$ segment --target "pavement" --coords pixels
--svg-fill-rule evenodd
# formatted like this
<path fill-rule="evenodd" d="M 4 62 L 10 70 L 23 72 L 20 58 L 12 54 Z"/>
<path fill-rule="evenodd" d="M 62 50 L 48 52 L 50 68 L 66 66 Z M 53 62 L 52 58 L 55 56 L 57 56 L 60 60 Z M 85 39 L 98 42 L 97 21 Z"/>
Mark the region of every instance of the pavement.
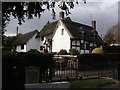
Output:
<path fill-rule="evenodd" d="M 64 90 L 69 90 L 70 88 L 70 83 L 67 81 L 63 81 L 61 82 L 57 82 L 47 83 L 43 83 L 39 84 L 41 83 L 33 84 L 26 84 L 25 86 L 25 90 L 36 90 L 40 89 L 41 90 L 41 89 L 50 88 L 50 89 L 54 88 L 58 89 L 59 88 L 63 89 L 62 88 L 66 89 Z M 113 82 L 112 84 L 101 86 L 97 88 L 107 88 L 111 89 L 112 88 L 120 90 L 120 81 L 107 77 L 100 77 L 106 80 L 109 80 Z M 94 78 L 96 77 L 92 77 L 90 78 Z"/>
<path fill-rule="evenodd" d="M 47 83 L 43 83 L 29 84 L 25 84 L 25 90 L 39 90 L 52 89 L 56 89 L 56 90 L 60 88 L 62 88 L 60 89 L 64 88 L 64 90 L 69 90 L 70 88 L 70 83 L 67 81 L 63 81 L 61 82 L 57 82 Z"/>

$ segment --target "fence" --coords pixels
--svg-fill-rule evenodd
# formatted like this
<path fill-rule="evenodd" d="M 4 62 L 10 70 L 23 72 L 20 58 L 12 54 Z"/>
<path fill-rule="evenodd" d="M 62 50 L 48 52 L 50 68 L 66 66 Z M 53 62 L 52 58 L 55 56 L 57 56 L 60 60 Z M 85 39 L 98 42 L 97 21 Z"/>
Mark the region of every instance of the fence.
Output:
<path fill-rule="evenodd" d="M 52 74 L 52 81 L 64 81 L 64 80 L 69 80 L 69 79 L 80 79 L 82 77 L 83 79 L 86 79 L 86 78 L 95 78 L 96 76 L 98 79 L 99 77 L 110 77 L 115 79 L 118 79 L 118 69 L 117 68 L 114 68 L 114 69 L 107 69 L 107 70 L 104 69 L 104 70 L 88 70 L 88 71 L 86 70 L 86 71 L 80 71 L 78 70 L 78 60 L 76 56 L 70 56 L 70 57 L 69 56 L 66 56 L 65 55 L 63 56 L 61 55 L 61 56 L 54 56 L 53 59 L 55 63 L 55 69 L 53 70 L 53 74 Z M 27 83 L 35 83 L 35 80 L 36 80 L 36 83 L 39 83 L 38 80 L 36 80 L 36 78 L 40 78 L 38 77 L 39 75 L 37 74 L 39 70 L 37 71 L 37 69 L 36 70 L 34 70 L 35 68 L 32 69 L 29 68 L 29 70 L 27 69 L 27 73 L 29 73 L 27 78 Z M 31 76 L 32 76 L 32 78 L 30 78 L 30 71 L 32 75 Z M 49 70 L 46 71 L 48 74 L 47 75 L 49 75 Z M 32 81 L 33 76 L 35 79 Z M 46 82 L 44 78 L 43 82 Z M 35 74 L 33 75 L 33 73 Z M 34 76 L 36 76 L 36 78 Z M 29 81 L 28 79 L 30 79 Z M 31 82 L 29 82 L 31 80 Z M 46 78 L 46 77 L 45 77 Z"/>
<path fill-rule="evenodd" d="M 44 82 L 57 81 L 66 80 L 68 81 L 70 79 L 79 78 L 83 77 L 86 78 L 103 76 L 112 77 L 120 80 L 118 73 L 120 73 L 119 71 L 120 67 L 117 69 L 118 68 L 113 68 L 110 70 L 105 70 L 99 71 L 101 70 L 93 71 L 79 71 L 81 65 L 80 61 L 78 66 L 78 61 L 77 56 L 72 56 L 68 55 L 60 56 L 60 55 L 52 57 L 51 55 L 37 54 L 34 55 L 22 53 L 19 54 L 17 53 L 10 54 L 12 53 L 7 53 L 9 54 L 5 54 L 1 55 L 3 56 L 2 70 L 3 71 L 2 75 L 3 75 L 2 81 L 3 85 L 2 84 L 3 89 L 10 88 L 20 88 L 16 90 L 23 90 L 24 88 L 24 84 L 27 83 L 37 83 Z M 109 58 L 112 58 L 112 60 L 106 60 L 109 61 L 114 62 L 114 63 L 110 63 L 111 66 L 111 64 L 115 65 L 115 63 L 120 63 L 118 62 L 120 61 L 114 59 L 113 56 Z M 92 64 L 88 63 L 91 65 L 97 64 L 96 63 L 96 62 L 88 60 L 89 59 L 83 59 L 83 61 L 87 60 L 90 62 L 92 62 Z M 82 64 L 85 65 L 86 65 L 87 67 L 86 62 Z M 25 74 L 26 72 L 26 77 L 24 76 Z"/>
<path fill-rule="evenodd" d="M 73 79 L 77 77 L 78 73 L 77 74 L 78 70 L 78 61 L 76 56 L 70 56 L 66 55 L 68 56 L 65 55 L 61 56 L 63 55 L 59 56 L 61 55 L 57 56 L 54 56 L 53 59 L 55 63 L 55 67 L 52 71 L 52 81 L 56 81 L 65 80 L 71 78 Z M 35 67 L 31 66 L 33 67 L 27 67 L 26 70 L 26 83 L 39 83 L 39 68 Z M 49 82 L 48 78 L 50 74 L 50 70 L 48 68 L 45 73 L 46 74 L 44 78 L 43 77 L 42 82 L 47 82 L 47 81 Z"/>

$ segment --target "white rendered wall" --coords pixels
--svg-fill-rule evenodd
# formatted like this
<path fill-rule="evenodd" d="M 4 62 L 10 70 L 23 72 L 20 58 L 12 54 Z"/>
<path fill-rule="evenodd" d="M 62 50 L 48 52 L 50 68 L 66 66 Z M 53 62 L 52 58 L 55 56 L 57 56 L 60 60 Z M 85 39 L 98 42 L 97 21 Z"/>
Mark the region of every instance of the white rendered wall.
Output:
<path fill-rule="evenodd" d="M 16 51 L 19 52 L 26 52 L 26 45 L 24 45 L 24 49 L 21 49 L 21 45 L 17 45 L 19 46 L 16 46 Z"/>
<path fill-rule="evenodd" d="M 40 38 L 34 38 L 36 37 L 36 33 L 27 43 L 28 44 L 24 45 L 24 49 L 21 49 L 21 45 L 19 45 L 16 47 L 16 51 L 19 52 L 26 52 L 30 50 L 31 49 L 38 49 L 36 50 L 40 51 L 40 47 L 42 44 L 43 43 Z"/>
<path fill-rule="evenodd" d="M 31 49 L 38 49 L 36 50 L 40 51 L 40 47 L 42 44 L 42 42 L 40 38 L 34 38 L 36 37 L 36 33 L 27 43 L 26 51 L 29 51 Z"/>
<path fill-rule="evenodd" d="M 52 52 L 58 52 L 62 49 L 66 49 L 65 50 L 69 51 L 70 47 L 70 36 L 69 36 L 67 31 L 65 29 L 61 23 L 59 26 L 58 24 L 58 27 L 53 38 L 52 48 Z M 62 29 L 64 29 L 64 33 L 62 36 L 61 33 Z"/>

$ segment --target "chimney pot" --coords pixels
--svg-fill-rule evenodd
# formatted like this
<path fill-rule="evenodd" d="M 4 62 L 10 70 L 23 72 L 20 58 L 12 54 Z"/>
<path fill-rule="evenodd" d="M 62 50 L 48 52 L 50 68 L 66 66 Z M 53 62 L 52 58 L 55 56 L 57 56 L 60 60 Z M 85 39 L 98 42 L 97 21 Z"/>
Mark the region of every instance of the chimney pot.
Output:
<path fill-rule="evenodd" d="M 96 21 L 94 19 L 92 22 L 92 26 L 95 31 L 96 28 Z"/>
<path fill-rule="evenodd" d="M 18 26 L 17 28 L 16 35 L 18 35 Z"/>
<path fill-rule="evenodd" d="M 59 14 L 60 19 L 64 19 L 64 12 L 62 10 Z"/>

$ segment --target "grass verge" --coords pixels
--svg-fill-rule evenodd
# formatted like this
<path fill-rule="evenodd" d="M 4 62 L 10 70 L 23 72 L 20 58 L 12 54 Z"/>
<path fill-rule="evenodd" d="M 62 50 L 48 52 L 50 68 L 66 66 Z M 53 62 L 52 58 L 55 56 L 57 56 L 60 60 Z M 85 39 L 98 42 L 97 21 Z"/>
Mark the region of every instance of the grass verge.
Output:
<path fill-rule="evenodd" d="M 70 81 L 71 85 L 71 89 L 73 90 L 75 88 L 99 88 L 101 86 L 110 84 L 114 83 L 112 81 L 103 79 L 89 79 L 87 80 L 74 80 Z"/>

